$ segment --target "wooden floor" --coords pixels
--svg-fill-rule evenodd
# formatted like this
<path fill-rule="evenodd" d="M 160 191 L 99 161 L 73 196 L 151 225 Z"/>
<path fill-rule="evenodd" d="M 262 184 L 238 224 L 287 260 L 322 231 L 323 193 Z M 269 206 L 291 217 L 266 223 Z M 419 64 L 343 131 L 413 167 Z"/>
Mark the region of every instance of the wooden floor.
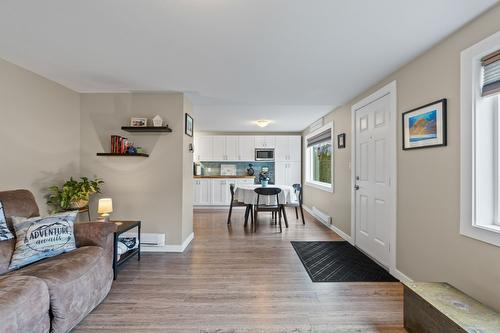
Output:
<path fill-rule="evenodd" d="M 280 234 L 265 212 L 259 216 L 259 223 L 256 233 L 243 228 L 243 211 L 235 211 L 231 228 L 226 225 L 227 212 L 221 211 L 197 211 L 194 215 L 195 240 L 183 254 L 167 253 L 144 253 L 141 262 L 131 261 L 121 270 L 108 297 L 73 332 L 266 332 L 406 332 L 402 327 L 402 286 L 398 283 L 312 283 L 291 245 L 289 240 L 340 240 L 339 236 L 308 216 L 305 227 L 295 217 L 293 211 L 288 212 L 290 227 Z"/>

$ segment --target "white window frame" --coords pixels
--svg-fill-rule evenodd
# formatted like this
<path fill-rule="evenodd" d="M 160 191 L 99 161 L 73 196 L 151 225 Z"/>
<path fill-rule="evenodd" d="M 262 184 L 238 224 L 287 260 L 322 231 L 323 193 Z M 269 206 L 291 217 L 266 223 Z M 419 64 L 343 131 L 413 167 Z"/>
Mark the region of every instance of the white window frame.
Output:
<path fill-rule="evenodd" d="M 305 159 L 306 161 L 305 184 L 309 186 L 329 192 L 333 193 L 335 181 L 334 176 L 335 157 L 334 134 L 334 122 L 330 122 L 310 133 L 305 137 L 304 144 Z M 331 184 L 315 181 L 312 178 L 312 173 L 310 151 L 307 146 L 308 139 L 329 129 L 330 129 L 331 133 L 331 137 L 330 142 L 332 146 L 331 175 Z"/>
<path fill-rule="evenodd" d="M 478 102 L 481 97 L 481 58 L 500 48 L 500 32 L 489 37 L 461 52 L 461 156 L 460 216 L 460 234 L 494 245 L 500 246 L 500 225 L 492 219 L 491 221 L 478 221 L 476 211 L 476 180 L 476 174 L 475 170 L 478 157 L 476 150 L 476 141 L 475 124 L 477 107 Z M 493 180 L 496 184 L 499 184 L 498 173 Z"/>

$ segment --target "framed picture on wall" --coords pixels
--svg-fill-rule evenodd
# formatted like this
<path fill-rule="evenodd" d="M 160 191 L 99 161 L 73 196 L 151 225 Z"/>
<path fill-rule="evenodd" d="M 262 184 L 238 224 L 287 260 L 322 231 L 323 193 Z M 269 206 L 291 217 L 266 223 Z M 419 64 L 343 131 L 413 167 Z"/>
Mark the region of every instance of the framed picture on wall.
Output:
<path fill-rule="evenodd" d="M 447 145 L 447 99 L 442 99 L 437 101 L 403 113 L 402 117 L 403 133 L 403 150 L 443 146 Z"/>
<path fill-rule="evenodd" d="M 346 147 L 346 141 L 345 143 L 346 134 L 344 133 L 337 135 L 337 144 L 339 149 L 342 149 Z"/>
<path fill-rule="evenodd" d="M 190 115 L 186 113 L 185 116 L 185 134 L 192 137 L 193 135 L 194 124 L 193 123 L 193 119 Z"/>

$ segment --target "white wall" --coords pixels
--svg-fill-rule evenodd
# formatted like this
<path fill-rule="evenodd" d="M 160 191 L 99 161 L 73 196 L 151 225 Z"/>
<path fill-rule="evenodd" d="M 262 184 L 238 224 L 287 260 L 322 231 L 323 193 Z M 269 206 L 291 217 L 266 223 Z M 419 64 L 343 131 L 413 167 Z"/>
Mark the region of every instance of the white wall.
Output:
<path fill-rule="evenodd" d="M 79 177 L 79 166 L 80 130 L 79 119 L 80 99 L 79 94 L 60 85 L 10 63 L 0 59 L 0 141 L 2 148 L 2 152 L 0 160 L 0 190 L 5 190 L 25 188 L 31 190 L 34 194 L 42 214 L 47 213 L 46 196 L 48 186 L 60 183 L 71 176 Z"/>
<path fill-rule="evenodd" d="M 187 152 L 189 140 L 184 133 L 184 112 L 187 102 L 182 93 L 129 93 L 107 94 L 81 94 L 81 175 L 97 176 L 105 180 L 102 197 L 112 197 L 114 209 L 112 219 L 142 220 L 142 232 L 165 233 L 167 245 L 180 245 L 192 230 L 192 212 L 188 213 L 188 207 L 192 208 L 192 154 Z M 135 134 L 122 131 L 121 126 L 128 125 L 131 116 L 152 117 L 159 114 L 172 129 L 173 133 L 155 134 Z M 124 136 L 137 145 L 143 147 L 150 157 L 97 157 L 96 152 L 110 152 L 110 137 L 114 134 Z M 91 202 L 94 216 L 98 196 Z"/>

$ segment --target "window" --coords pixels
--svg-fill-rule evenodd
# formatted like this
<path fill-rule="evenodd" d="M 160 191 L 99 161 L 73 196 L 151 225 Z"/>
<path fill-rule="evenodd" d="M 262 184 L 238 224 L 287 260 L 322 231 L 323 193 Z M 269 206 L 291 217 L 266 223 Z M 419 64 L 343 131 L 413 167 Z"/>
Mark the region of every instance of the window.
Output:
<path fill-rule="evenodd" d="M 500 246 L 500 100 L 500 32 L 463 51 L 461 55 L 461 196 L 460 207 L 461 211 L 460 228 L 461 234 L 495 245 Z"/>
<path fill-rule="evenodd" d="M 324 126 L 307 136 L 305 141 L 307 146 L 306 151 L 306 184 L 318 188 L 328 191 L 333 192 L 333 143 L 332 138 L 333 124 L 331 123 L 325 126 Z"/>

